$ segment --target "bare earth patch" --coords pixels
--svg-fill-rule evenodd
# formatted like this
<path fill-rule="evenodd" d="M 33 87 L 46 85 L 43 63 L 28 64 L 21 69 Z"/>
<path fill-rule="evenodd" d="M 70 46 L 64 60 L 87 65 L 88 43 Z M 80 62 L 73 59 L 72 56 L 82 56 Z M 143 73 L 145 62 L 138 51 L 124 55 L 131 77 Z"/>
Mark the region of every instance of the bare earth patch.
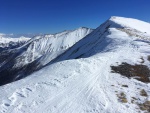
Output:
<path fill-rule="evenodd" d="M 115 66 L 111 66 L 112 72 L 114 73 L 118 73 L 129 78 L 134 78 L 140 81 L 147 83 L 149 83 L 150 81 L 149 76 L 150 78 L 150 69 L 145 65 L 140 64 L 139 66 L 138 64 L 132 65 L 125 62 L 124 61 L 121 65 Z"/>
<path fill-rule="evenodd" d="M 128 102 L 126 96 L 122 91 L 120 94 L 117 94 L 118 100 L 123 103 L 127 103 Z"/>
<path fill-rule="evenodd" d="M 140 91 L 140 95 L 143 96 L 147 97 L 148 96 L 146 91 L 143 89 Z"/>
<path fill-rule="evenodd" d="M 148 61 L 150 61 L 150 54 L 147 58 Z"/>
<path fill-rule="evenodd" d="M 143 111 L 148 111 L 148 113 L 150 112 L 150 101 L 145 101 L 144 103 L 138 104 L 139 108 Z"/>

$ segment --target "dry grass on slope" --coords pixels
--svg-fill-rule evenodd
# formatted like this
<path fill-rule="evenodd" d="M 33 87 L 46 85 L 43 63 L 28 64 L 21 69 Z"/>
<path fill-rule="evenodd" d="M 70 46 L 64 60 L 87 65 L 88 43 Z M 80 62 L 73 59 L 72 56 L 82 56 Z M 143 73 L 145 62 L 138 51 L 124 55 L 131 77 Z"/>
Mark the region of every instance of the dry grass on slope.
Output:
<path fill-rule="evenodd" d="M 125 62 L 124 61 L 121 65 L 115 66 L 111 66 L 112 72 L 114 73 L 118 73 L 129 78 L 134 78 L 140 81 L 147 83 L 149 83 L 150 81 L 149 76 L 150 78 L 150 69 L 145 65 L 140 64 L 138 65 L 139 64 L 133 65 L 129 64 Z"/>

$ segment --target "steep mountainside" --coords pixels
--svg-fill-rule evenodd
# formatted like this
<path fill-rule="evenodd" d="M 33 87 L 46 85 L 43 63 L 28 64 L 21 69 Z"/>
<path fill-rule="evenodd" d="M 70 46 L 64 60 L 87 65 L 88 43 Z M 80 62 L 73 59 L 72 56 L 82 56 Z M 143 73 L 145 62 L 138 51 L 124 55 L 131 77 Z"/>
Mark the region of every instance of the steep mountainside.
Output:
<path fill-rule="evenodd" d="M 144 40 L 149 42 L 150 40 L 150 33 L 149 28 L 150 30 L 150 24 L 139 20 L 127 18 L 119 17 L 111 17 L 111 18 L 95 30 L 89 35 L 87 37 L 80 41 L 62 55 L 58 57 L 61 57 L 56 59 L 56 61 L 59 61 L 69 59 L 88 57 L 97 53 L 101 52 L 105 52 L 113 50 L 118 46 L 119 46 L 122 44 L 124 44 L 128 41 L 127 38 L 122 38 L 122 36 L 121 35 L 120 39 L 114 38 L 110 38 L 107 36 L 112 35 L 112 31 L 117 32 L 119 33 L 120 31 L 125 33 L 129 35 L 129 37 L 135 37 L 139 40 Z M 119 41 L 115 43 L 115 45 L 114 46 L 114 41 Z"/>
<path fill-rule="evenodd" d="M 0 112 L 3 113 L 72 113 L 149 113 L 150 111 L 150 66 L 149 67 L 150 61 L 150 34 L 149 27 L 150 29 L 150 24 L 139 20 L 129 18 L 117 17 L 112 17 L 91 33 L 79 41 L 66 51 L 56 58 L 54 59 L 43 68 L 38 71 L 31 74 L 32 75 L 23 79 L 0 87 Z"/>
<path fill-rule="evenodd" d="M 41 68 L 59 55 L 63 53 L 65 51 L 70 47 L 87 35 L 92 32 L 92 29 L 82 27 L 73 31 L 65 31 L 61 33 L 50 35 L 44 35 L 36 36 L 30 40 L 22 46 L 18 48 L 14 49 L 9 49 L 0 53 L 0 85 L 2 85 L 19 79 L 23 78 L 27 76 L 36 70 Z"/>

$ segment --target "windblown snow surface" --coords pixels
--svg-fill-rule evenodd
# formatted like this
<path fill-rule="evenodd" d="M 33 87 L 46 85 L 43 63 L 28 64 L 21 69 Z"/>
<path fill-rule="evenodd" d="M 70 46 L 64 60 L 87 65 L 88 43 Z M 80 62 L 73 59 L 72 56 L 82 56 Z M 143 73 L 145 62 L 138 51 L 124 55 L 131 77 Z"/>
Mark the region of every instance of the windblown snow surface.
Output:
<path fill-rule="evenodd" d="M 131 64 L 141 64 L 141 56 L 144 60 L 143 65 L 149 66 L 150 62 L 146 59 L 150 52 L 150 44 L 149 40 L 150 28 L 150 24 L 137 20 L 128 18 L 118 17 L 112 17 L 90 34 L 78 42 L 72 47 L 60 56 L 55 59 L 53 64 L 47 66 L 28 77 L 19 81 L 5 85 L 0 87 L 0 112 L 3 113 L 138 113 L 138 112 L 142 113 L 147 112 L 140 109 L 140 106 L 138 105 L 150 100 L 150 84 L 139 81 L 133 78 L 129 79 L 119 74 L 111 72 L 111 64 L 116 66 L 124 62 Z M 127 99 L 123 102 L 118 99 L 120 93 Z M 142 88 L 147 93 L 147 97 L 140 94 Z"/>

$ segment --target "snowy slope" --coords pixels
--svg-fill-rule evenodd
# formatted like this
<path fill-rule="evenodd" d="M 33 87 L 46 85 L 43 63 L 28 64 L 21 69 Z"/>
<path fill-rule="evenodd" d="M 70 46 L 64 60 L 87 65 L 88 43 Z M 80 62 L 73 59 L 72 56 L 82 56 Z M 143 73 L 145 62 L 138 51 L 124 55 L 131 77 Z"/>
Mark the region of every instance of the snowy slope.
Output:
<path fill-rule="evenodd" d="M 23 78 L 27 76 L 36 70 L 41 68 L 59 55 L 63 53 L 65 51 L 70 47 L 87 35 L 92 32 L 92 29 L 81 27 L 81 28 L 71 31 L 66 31 L 56 34 L 42 35 L 36 36 L 34 37 L 22 46 L 18 48 L 10 50 L 5 51 L 0 54 L 0 85 L 4 84 Z"/>
<path fill-rule="evenodd" d="M 146 108 L 142 109 L 141 107 L 149 106 L 148 103 L 142 106 L 143 103 L 150 100 L 150 84 L 139 81 L 133 78 L 130 79 L 119 74 L 111 72 L 111 65 L 118 65 L 125 62 L 132 64 L 140 64 L 149 66 L 150 62 L 146 59 L 150 52 L 150 47 L 148 38 L 150 34 L 142 34 L 141 31 L 134 26 L 129 26 L 124 24 L 124 19 L 133 21 L 130 25 L 134 22 L 134 19 L 123 18 L 117 17 L 112 17 L 107 21 L 95 30 L 90 34 L 81 40 L 73 46 L 60 56 L 54 60 L 55 63 L 47 66 L 28 77 L 19 81 L 0 87 L 0 112 L 3 113 L 70 113 L 138 113 L 138 112 L 142 113 L 146 112 Z M 142 89 L 146 92 L 146 96 L 140 94 Z M 141 62 L 141 57 L 143 58 L 144 62 Z M 148 37 L 146 39 L 142 38 L 146 36 Z M 120 101 L 123 97 L 124 101 Z M 138 24 L 140 28 L 140 24 Z M 71 60 L 64 60 L 69 59 Z"/>
<path fill-rule="evenodd" d="M 149 29 L 150 25 L 149 23 L 143 22 L 139 20 L 129 18 L 119 17 L 111 17 L 109 20 L 104 23 L 99 27 L 95 30 L 83 40 L 80 41 L 76 44 L 64 54 L 63 54 L 57 58 L 55 62 L 58 61 L 75 58 L 86 57 L 88 57 L 94 54 L 101 52 L 106 52 L 116 48 L 119 45 L 124 44 L 129 36 L 131 37 L 135 37 L 138 39 L 140 39 L 150 41 Z M 129 35 L 128 36 L 127 38 L 119 39 L 115 38 L 118 42 L 114 44 L 114 38 L 105 38 L 110 35 L 112 31 L 119 33 L 118 30 L 125 33 Z M 143 31 L 142 26 L 144 28 L 144 34 Z M 127 20 L 128 24 L 125 23 Z M 121 38 L 122 38 L 122 36 L 118 37 Z M 145 32 L 146 30 L 147 32 L 146 34 Z M 135 25 L 136 23 L 136 27 Z M 141 25 L 141 29 L 140 27 Z M 137 30 L 136 28 L 137 26 Z M 121 34 L 117 34 L 119 35 Z"/>
<path fill-rule="evenodd" d="M 149 35 L 150 35 L 150 29 L 149 31 L 150 27 L 150 23 L 149 23 L 135 19 L 131 18 L 117 17 L 113 16 L 115 17 L 111 17 L 110 21 L 112 21 L 118 24 L 120 24 L 125 27 L 129 27 L 133 29 L 135 29 L 141 32 L 146 33 Z"/>
<path fill-rule="evenodd" d="M 56 34 L 51 35 L 37 36 L 32 39 L 32 42 L 28 42 L 31 44 L 28 47 L 27 51 L 24 54 L 23 52 L 24 56 L 25 54 L 26 60 L 25 62 L 27 63 L 32 62 L 42 56 L 45 55 L 46 58 L 43 60 L 39 62 L 43 65 L 44 65 L 48 63 L 51 60 L 57 56 L 62 53 L 77 42 L 87 35 L 92 32 L 92 29 L 81 27 L 81 28 L 71 31 L 66 31 Z M 28 60 L 26 59 L 30 59 L 31 60 Z M 30 57 L 31 56 L 33 57 Z"/>

